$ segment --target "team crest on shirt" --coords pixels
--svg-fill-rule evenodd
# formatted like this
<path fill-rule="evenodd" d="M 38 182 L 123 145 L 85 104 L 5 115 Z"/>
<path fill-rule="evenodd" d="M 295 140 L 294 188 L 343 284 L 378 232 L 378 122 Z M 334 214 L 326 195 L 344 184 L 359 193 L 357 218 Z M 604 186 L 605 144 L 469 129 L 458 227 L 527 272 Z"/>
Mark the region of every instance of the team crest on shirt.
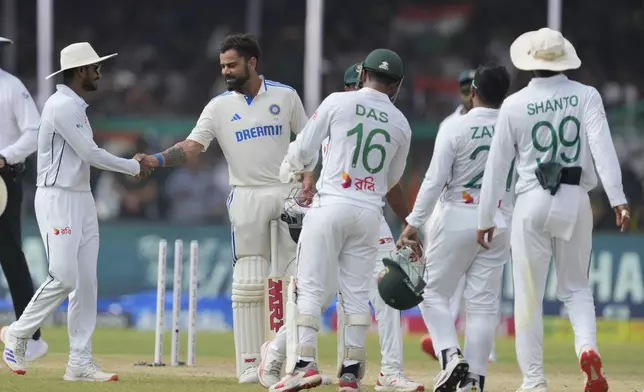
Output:
<path fill-rule="evenodd" d="M 271 104 L 269 108 L 269 112 L 273 115 L 276 116 L 280 114 L 281 110 L 280 106 L 276 104 Z"/>

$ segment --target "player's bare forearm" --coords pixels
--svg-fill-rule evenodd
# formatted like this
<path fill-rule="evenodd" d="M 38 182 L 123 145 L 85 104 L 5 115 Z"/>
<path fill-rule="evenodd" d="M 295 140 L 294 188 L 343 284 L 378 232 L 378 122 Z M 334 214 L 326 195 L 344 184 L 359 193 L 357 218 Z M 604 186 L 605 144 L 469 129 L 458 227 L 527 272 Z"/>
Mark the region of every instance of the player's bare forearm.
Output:
<path fill-rule="evenodd" d="M 156 154 L 147 156 L 146 159 L 152 167 L 172 167 L 179 166 L 187 162 L 197 158 L 203 149 L 203 145 L 192 140 L 184 140 L 176 144 L 164 151 Z"/>
<path fill-rule="evenodd" d="M 398 183 L 390 189 L 386 196 L 387 202 L 398 218 L 406 225 L 406 218 L 410 212 L 405 193 L 402 184 Z"/>

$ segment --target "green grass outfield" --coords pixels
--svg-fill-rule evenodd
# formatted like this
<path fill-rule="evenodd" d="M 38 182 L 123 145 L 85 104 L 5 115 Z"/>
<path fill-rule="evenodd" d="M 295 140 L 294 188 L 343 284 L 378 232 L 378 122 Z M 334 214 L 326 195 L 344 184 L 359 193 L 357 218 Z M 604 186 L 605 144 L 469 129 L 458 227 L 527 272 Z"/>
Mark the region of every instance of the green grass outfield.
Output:
<path fill-rule="evenodd" d="M 0 391 L 41 392 L 108 391 L 164 392 L 261 391 L 265 389 L 258 385 L 239 386 L 234 377 L 234 352 L 233 337 L 231 333 L 199 333 L 197 337 L 197 355 L 195 367 L 147 367 L 133 366 L 136 361 L 149 361 L 153 359 L 154 333 L 119 329 L 104 329 L 96 331 L 93 342 L 95 361 L 106 370 L 119 373 L 120 381 L 113 383 L 83 383 L 62 381 L 68 354 L 68 337 L 65 329 L 47 328 L 43 335 L 50 347 L 49 354 L 37 362 L 31 364 L 26 376 L 15 376 L 4 367 L 0 371 Z M 609 378 L 610 390 L 616 392 L 639 392 L 644 390 L 644 373 L 641 368 L 644 355 L 644 344 L 637 342 L 625 343 L 606 343 L 600 345 L 606 373 Z M 545 359 L 550 391 L 583 391 L 583 379 L 576 362 L 572 342 L 558 340 L 545 342 Z M 486 387 L 487 392 L 514 392 L 520 385 L 520 375 L 515 359 L 513 339 L 498 339 L 497 344 L 499 362 L 490 365 Z M 418 334 L 405 337 L 404 348 L 406 374 L 416 380 L 425 383 L 427 390 L 432 390 L 432 381 L 438 369 L 438 364 L 420 352 Z M 372 334 L 368 338 L 368 361 L 365 392 L 372 390 L 379 367 L 380 357 L 377 336 Z M 335 334 L 320 335 L 320 354 L 322 369 L 330 374 L 334 374 L 336 345 Z M 164 348 L 166 353 L 164 360 L 169 362 L 170 336 L 166 332 Z M 182 335 L 180 360 L 185 360 L 186 336 Z M 328 386 L 315 389 L 319 391 L 335 391 L 336 387 Z"/>

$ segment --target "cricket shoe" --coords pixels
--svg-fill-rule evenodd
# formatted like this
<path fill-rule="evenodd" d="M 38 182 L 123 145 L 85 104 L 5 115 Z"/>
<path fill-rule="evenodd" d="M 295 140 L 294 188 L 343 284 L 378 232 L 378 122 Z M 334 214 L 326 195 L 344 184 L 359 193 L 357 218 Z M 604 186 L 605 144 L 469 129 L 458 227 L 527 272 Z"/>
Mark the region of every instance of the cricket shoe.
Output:
<path fill-rule="evenodd" d="M 48 353 L 48 345 L 42 338 L 38 340 L 30 339 L 28 341 L 25 357 L 28 362 L 34 361 L 44 356 Z"/>
<path fill-rule="evenodd" d="M 338 383 L 338 392 L 361 392 L 361 383 L 359 379 L 352 373 L 345 373 L 339 378 Z"/>
<path fill-rule="evenodd" d="M 598 353 L 593 348 L 588 348 L 583 350 L 579 360 L 581 369 L 586 375 L 587 379 L 584 390 L 584 392 L 606 392 L 609 390 L 607 381 L 602 373 L 602 362 Z"/>
<path fill-rule="evenodd" d="M 428 355 L 432 357 L 436 360 L 438 360 L 438 358 L 436 354 L 433 346 L 433 342 L 430 336 L 426 335 L 421 338 L 421 350 Z"/>
<path fill-rule="evenodd" d="M 259 379 L 257 369 L 257 367 L 250 367 L 245 370 L 242 373 L 239 377 L 239 384 L 254 384 L 259 383 Z"/>
<path fill-rule="evenodd" d="M 101 370 L 98 366 L 93 363 L 88 363 L 90 364 L 80 367 L 73 367 L 68 365 L 63 379 L 66 381 L 74 381 L 97 382 L 105 382 L 118 381 L 118 375 L 113 373 L 108 373 Z"/>
<path fill-rule="evenodd" d="M 397 374 L 386 374 L 381 371 L 378 378 L 375 388 L 376 391 L 384 391 L 405 392 L 424 391 L 425 389 L 423 385 L 419 383 L 413 381 L 407 377 L 401 372 Z"/>
<path fill-rule="evenodd" d="M 27 364 L 25 358 L 25 354 L 27 349 L 28 339 L 15 337 L 8 332 L 9 326 L 4 326 L 0 331 L 0 340 L 4 343 L 5 347 L 3 354 L 3 360 L 10 370 L 15 374 L 22 375 L 26 374 L 27 368 Z"/>
<path fill-rule="evenodd" d="M 546 384 L 544 383 L 545 384 L 540 384 L 534 387 L 528 388 L 521 388 L 516 391 L 517 392 L 548 392 Z"/>
<path fill-rule="evenodd" d="M 292 373 L 286 375 L 276 384 L 270 387 L 268 391 L 283 392 L 295 392 L 303 390 L 312 389 L 322 384 L 322 378 L 315 362 L 310 362 L 305 366 L 300 368 L 296 367 Z"/>
<path fill-rule="evenodd" d="M 458 386 L 457 392 L 480 392 L 482 391 L 478 377 L 474 378 L 469 376 Z"/>
<path fill-rule="evenodd" d="M 447 363 L 444 370 L 441 370 L 435 379 L 434 392 L 456 392 L 459 385 L 464 382 L 468 375 L 469 365 L 460 352 L 452 357 Z"/>
<path fill-rule="evenodd" d="M 257 369 L 257 372 L 260 384 L 266 388 L 268 388 L 280 382 L 281 376 L 281 370 L 286 357 L 270 347 L 271 341 L 267 341 L 262 345 L 260 353 L 261 357 L 260 363 Z"/>

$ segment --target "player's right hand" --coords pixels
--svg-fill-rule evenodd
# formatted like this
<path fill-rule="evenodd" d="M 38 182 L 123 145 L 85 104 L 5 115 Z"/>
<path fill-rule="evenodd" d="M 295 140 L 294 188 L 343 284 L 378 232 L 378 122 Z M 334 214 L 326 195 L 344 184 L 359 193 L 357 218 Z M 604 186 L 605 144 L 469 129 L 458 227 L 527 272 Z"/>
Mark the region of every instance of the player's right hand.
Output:
<path fill-rule="evenodd" d="M 478 229 L 477 232 L 477 241 L 479 245 L 486 249 L 489 249 L 489 243 L 492 241 L 495 228 L 491 227 L 492 228 L 484 229 Z M 487 240 L 486 242 L 486 238 L 487 236 Z"/>
<path fill-rule="evenodd" d="M 137 160 L 139 163 L 140 167 L 140 171 L 138 175 L 137 174 L 137 178 L 145 178 L 149 176 L 154 170 L 154 167 L 150 165 L 149 158 L 150 157 L 144 154 L 138 153 L 136 153 L 133 159 Z"/>
<path fill-rule="evenodd" d="M 314 173 L 312 172 L 306 172 L 302 174 L 302 183 L 300 195 L 304 200 L 305 205 L 311 205 L 313 198 L 317 192 L 315 184 Z"/>
<path fill-rule="evenodd" d="M 630 210 L 628 204 L 623 204 L 615 207 L 616 219 L 616 224 L 620 229 L 621 233 L 629 229 L 630 223 Z"/>
<path fill-rule="evenodd" d="M 397 248 L 400 249 L 405 246 L 409 246 L 418 257 L 420 259 L 423 255 L 423 251 L 422 246 L 420 242 L 418 234 L 418 230 L 412 226 L 407 225 L 401 234 L 396 244 Z"/>

